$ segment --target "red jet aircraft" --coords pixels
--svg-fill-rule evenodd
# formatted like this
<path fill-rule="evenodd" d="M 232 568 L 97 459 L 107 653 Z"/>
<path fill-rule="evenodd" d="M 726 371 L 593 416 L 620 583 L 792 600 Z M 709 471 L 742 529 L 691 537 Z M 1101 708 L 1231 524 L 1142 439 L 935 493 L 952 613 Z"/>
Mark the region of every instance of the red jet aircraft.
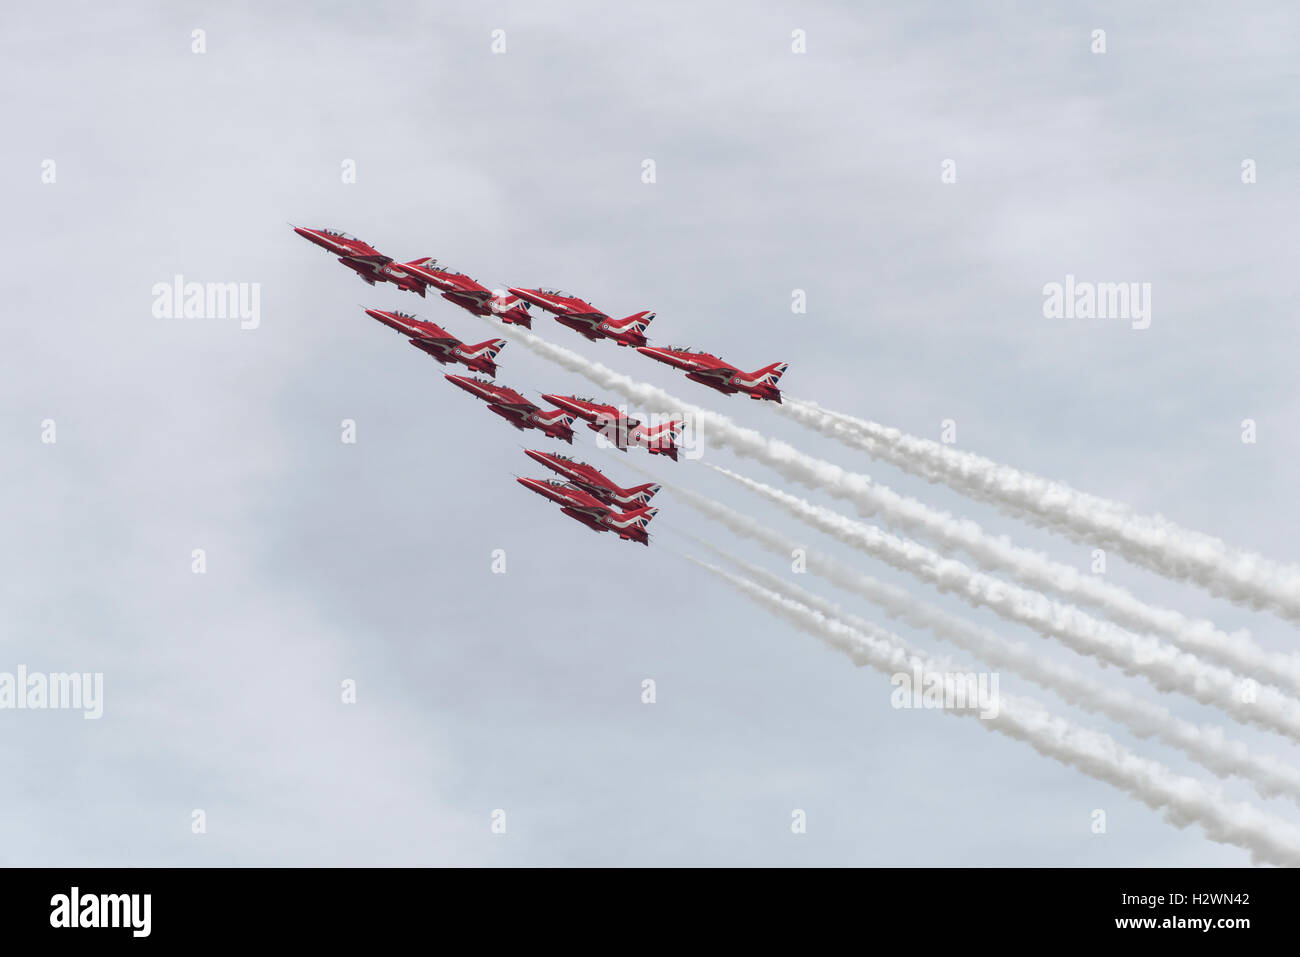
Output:
<path fill-rule="evenodd" d="M 775 363 L 752 373 L 745 373 L 714 355 L 684 347 L 671 346 L 663 348 L 645 346 L 636 350 L 658 361 L 686 371 L 686 378 L 710 387 L 725 394 L 740 392 L 748 394 L 751 399 L 764 399 L 781 403 L 781 395 L 777 383 L 788 367 L 788 363 Z"/>
<path fill-rule="evenodd" d="M 531 317 L 528 311 L 528 303 L 513 295 L 495 293 L 463 273 L 453 270 L 431 258 L 426 258 L 405 263 L 395 263 L 392 267 L 425 286 L 431 285 L 438 289 L 443 298 L 479 316 L 497 315 L 503 322 L 531 328 Z"/>
<path fill-rule="evenodd" d="M 515 391 L 482 379 L 455 375 L 445 375 L 448 381 L 488 403 L 488 408 L 505 419 L 520 430 L 535 428 L 552 438 L 560 439 L 572 445 L 573 438 L 572 424 L 575 420 L 574 416 L 559 409 L 545 412 Z"/>
<path fill-rule="evenodd" d="M 483 372 L 494 377 L 497 371 L 495 360 L 498 354 L 508 344 L 506 339 L 494 339 L 471 345 L 466 345 L 435 324 L 398 311 L 392 312 L 369 309 L 365 312 L 374 319 L 407 336 L 410 343 L 428 354 L 441 364 L 462 363 L 472 371 Z"/>
<path fill-rule="evenodd" d="M 338 256 L 339 262 L 356 272 L 364 281 L 373 286 L 377 281 L 390 282 L 402 289 L 424 295 L 424 284 L 397 270 L 393 265 L 393 260 L 379 252 L 363 241 L 341 231 L 329 228 L 318 229 L 293 226 L 295 233 Z"/>
<path fill-rule="evenodd" d="M 626 451 L 630 444 L 643 447 L 653 454 L 663 454 L 676 462 L 678 450 L 677 443 L 681 436 L 681 422 L 675 420 L 651 427 L 642 426 L 638 420 L 624 416 L 613 406 L 599 403 L 593 398 L 544 394 L 543 398 L 552 404 L 588 422 L 591 430 L 604 434 L 621 450 Z"/>
<path fill-rule="evenodd" d="M 591 341 L 609 338 L 621 346 L 641 346 L 647 343 L 644 331 L 656 315 L 652 312 L 640 312 L 616 321 L 577 296 L 554 289 L 532 289 L 511 287 L 508 292 L 553 314 L 558 322 L 576 331 Z"/>
<path fill-rule="evenodd" d="M 518 483 L 548 499 L 561 505 L 561 511 L 598 532 L 613 531 L 623 540 L 635 541 L 648 546 L 649 542 L 648 524 L 659 509 L 651 507 L 643 507 L 624 512 L 617 511 L 580 488 L 573 485 L 551 480 L 527 478 L 517 478 Z"/>
<path fill-rule="evenodd" d="M 565 478 L 570 484 L 575 485 L 611 507 L 627 509 L 646 505 L 661 488 L 658 484 L 649 483 L 625 489 L 616 485 L 595 467 L 567 456 L 535 450 L 524 450 L 528 456 Z"/>

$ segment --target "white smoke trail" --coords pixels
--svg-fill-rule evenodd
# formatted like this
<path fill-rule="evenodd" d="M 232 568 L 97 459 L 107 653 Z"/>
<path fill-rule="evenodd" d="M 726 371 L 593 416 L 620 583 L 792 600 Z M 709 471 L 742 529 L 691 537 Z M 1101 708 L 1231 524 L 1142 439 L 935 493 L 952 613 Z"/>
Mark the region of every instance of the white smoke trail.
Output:
<path fill-rule="evenodd" d="M 901 588 L 877 580 L 846 565 L 806 550 L 807 571 L 830 583 L 866 598 L 893 618 L 928 630 L 941 639 L 967 650 L 991 666 L 1013 671 L 1074 705 L 1122 723 L 1140 738 L 1155 738 L 1178 749 L 1219 777 L 1237 776 L 1249 782 L 1262 797 L 1284 796 L 1300 805 L 1300 770 L 1274 757 L 1252 754 L 1244 743 L 1231 739 L 1221 726 L 1194 724 L 1174 716 L 1168 709 L 1122 690 L 1110 688 L 1073 668 L 1035 653 L 1027 644 L 1009 640 L 921 600 Z M 833 603 L 686 532 L 678 533 L 734 564 L 760 585 L 860 630 L 868 630 L 869 623 L 838 608 Z M 707 498 L 696 507 L 704 514 L 788 557 L 798 545 L 776 533 L 757 528 L 753 520 Z M 691 504 L 698 495 L 667 486 Z"/>
<path fill-rule="evenodd" d="M 960 598 L 972 605 L 986 607 L 1007 620 L 1027 625 L 1045 636 L 1056 638 L 1077 652 L 1120 667 L 1125 673 L 1142 675 L 1160 690 L 1181 692 L 1205 704 L 1217 707 L 1238 719 L 1300 740 L 1300 703 L 1267 685 L 1255 686 L 1254 682 L 1149 636 L 1139 636 L 1037 593 L 973 570 L 918 543 L 889 534 L 878 527 L 863 524 L 772 487 L 718 467 L 709 467 L 767 499 L 806 524 Z"/>
<path fill-rule="evenodd" d="M 1300 621 L 1300 566 L 1283 564 L 1226 544 L 1221 539 L 1182 527 L 1162 516 L 1138 514 L 1127 505 L 1076 490 L 1065 484 L 995 462 L 987 458 L 870 421 L 827 410 L 811 401 L 788 398 L 776 411 L 812 429 L 933 482 L 941 482 L 974 499 L 989 502 L 1078 541 L 1084 541 L 1119 552 L 1136 563 L 1168 577 L 1197 584 L 1215 595 L 1258 610 L 1266 609 L 1293 621 Z"/>
<path fill-rule="evenodd" d="M 1293 826 L 1246 803 L 1230 802 L 1218 791 L 1193 778 L 1179 776 L 1160 763 L 1132 753 L 1106 735 L 1053 715 L 1034 701 L 999 694 L 997 715 L 980 719 L 985 728 L 1025 742 L 1044 755 L 1120 789 L 1161 813 L 1176 828 L 1198 823 L 1211 840 L 1247 849 L 1253 862 L 1300 867 L 1300 835 Z M 878 629 L 865 633 L 740 577 L 702 561 L 695 562 L 762 606 L 864 665 L 887 675 L 920 673 L 928 680 L 941 680 L 945 673 L 964 672 L 910 650 L 901 638 Z M 950 708 L 949 713 L 976 718 L 975 710 Z"/>
<path fill-rule="evenodd" d="M 642 383 L 518 328 L 506 332 L 534 353 L 644 407 L 691 416 L 713 443 L 765 464 L 788 479 L 851 502 L 862 516 L 883 515 L 891 524 L 971 555 L 981 567 L 1001 571 L 1032 588 L 1057 592 L 1106 612 L 1107 616 L 1128 629 L 1162 635 L 1225 666 L 1300 690 L 1300 658 L 1267 653 L 1242 632 L 1227 634 L 1207 621 L 1190 619 L 1176 611 L 1146 604 L 1124 589 L 987 533 L 972 521 L 957 518 L 872 482 L 870 478 L 805 454 L 783 442 L 738 425 L 721 414 L 686 403 L 654 385 Z"/>

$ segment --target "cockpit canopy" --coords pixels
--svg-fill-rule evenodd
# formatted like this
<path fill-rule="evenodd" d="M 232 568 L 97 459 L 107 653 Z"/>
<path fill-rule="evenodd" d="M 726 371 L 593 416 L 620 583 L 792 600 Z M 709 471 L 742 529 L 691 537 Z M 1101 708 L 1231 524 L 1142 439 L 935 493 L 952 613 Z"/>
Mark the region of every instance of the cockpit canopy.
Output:
<path fill-rule="evenodd" d="M 538 290 L 544 294 L 564 298 L 576 298 L 573 294 L 557 288 L 542 288 Z"/>
<path fill-rule="evenodd" d="M 415 315 L 405 313 L 400 310 L 396 310 L 395 315 L 399 318 L 414 321 L 419 321 Z"/>
<path fill-rule="evenodd" d="M 359 242 L 360 240 L 356 237 L 341 230 L 333 228 L 327 227 L 322 230 L 322 231 L 330 235 L 350 241 Z"/>

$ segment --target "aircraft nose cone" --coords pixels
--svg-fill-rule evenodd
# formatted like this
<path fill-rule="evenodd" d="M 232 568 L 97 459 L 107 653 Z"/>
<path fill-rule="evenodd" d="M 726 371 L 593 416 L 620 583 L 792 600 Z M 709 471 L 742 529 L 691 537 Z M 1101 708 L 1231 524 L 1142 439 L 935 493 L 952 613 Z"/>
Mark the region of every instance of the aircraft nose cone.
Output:
<path fill-rule="evenodd" d="M 306 229 L 302 227 L 293 227 L 295 233 L 304 238 L 309 239 L 313 238 L 310 232 Z"/>
<path fill-rule="evenodd" d="M 546 461 L 544 453 L 533 450 L 525 450 L 526 455 L 538 462 L 544 464 Z"/>
<path fill-rule="evenodd" d="M 366 309 L 365 311 L 368 316 L 382 322 L 385 318 L 384 314 L 381 311 L 373 309 Z"/>
<path fill-rule="evenodd" d="M 554 405 L 558 406 L 562 404 L 559 400 L 561 397 L 550 394 L 543 394 L 541 398 Z"/>
<path fill-rule="evenodd" d="M 636 351 L 640 353 L 648 356 L 652 355 L 649 347 L 637 347 Z"/>

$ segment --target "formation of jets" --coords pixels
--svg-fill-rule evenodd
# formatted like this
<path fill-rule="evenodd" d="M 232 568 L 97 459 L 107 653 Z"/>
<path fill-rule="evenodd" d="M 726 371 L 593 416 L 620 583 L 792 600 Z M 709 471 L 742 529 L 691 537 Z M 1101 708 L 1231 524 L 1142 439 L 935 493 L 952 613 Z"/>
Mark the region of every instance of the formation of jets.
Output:
<path fill-rule="evenodd" d="M 332 253 L 370 285 L 382 280 L 425 297 L 426 288 L 433 286 L 443 298 L 478 316 L 495 316 L 504 322 L 531 328 L 531 306 L 551 314 L 556 321 L 592 341 L 609 340 L 685 372 L 686 378 L 727 395 L 742 393 L 753 399 L 781 402 L 779 382 L 789 365 L 781 361 L 748 373 L 713 354 L 685 347 L 651 347 L 644 333 L 656 314 L 646 310 L 616 320 L 575 294 L 552 288 L 511 287 L 493 291 L 461 272 L 448 268 L 430 257 L 400 264 L 378 252 L 372 246 L 338 230 L 295 227 L 295 232 Z"/>
<path fill-rule="evenodd" d="M 333 255 L 371 287 L 382 281 L 424 297 L 431 287 L 445 300 L 477 316 L 494 317 L 505 323 L 532 329 L 532 306 L 551 315 L 558 323 L 593 341 L 609 340 L 684 372 L 687 379 L 727 395 L 742 393 L 756 400 L 782 401 L 778 382 L 789 366 L 781 361 L 748 373 L 707 352 L 677 346 L 651 347 L 645 333 L 656 313 L 645 310 L 616 320 L 576 295 L 553 288 L 512 287 L 496 291 L 430 257 L 399 263 L 360 239 L 333 228 L 293 227 L 294 232 Z M 367 309 L 365 314 L 407 337 L 409 343 L 444 365 L 459 364 L 480 375 L 446 375 L 444 379 L 486 403 L 488 408 L 519 430 L 536 429 L 549 438 L 573 444 L 573 424 L 580 419 L 623 451 L 635 446 L 676 461 L 683 429 L 680 420 L 649 426 L 594 398 L 544 393 L 541 397 L 555 409 L 544 409 L 514 390 L 496 383 L 497 357 L 508 342 L 501 338 L 468 345 L 437 324 L 404 312 Z M 591 465 L 560 455 L 526 449 L 527 455 L 564 479 L 518 478 L 519 483 L 560 506 L 562 512 L 598 532 L 614 532 L 623 540 L 649 544 L 648 524 L 659 510 L 647 504 L 660 487 L 651 483 L 623 489 Z"/>

